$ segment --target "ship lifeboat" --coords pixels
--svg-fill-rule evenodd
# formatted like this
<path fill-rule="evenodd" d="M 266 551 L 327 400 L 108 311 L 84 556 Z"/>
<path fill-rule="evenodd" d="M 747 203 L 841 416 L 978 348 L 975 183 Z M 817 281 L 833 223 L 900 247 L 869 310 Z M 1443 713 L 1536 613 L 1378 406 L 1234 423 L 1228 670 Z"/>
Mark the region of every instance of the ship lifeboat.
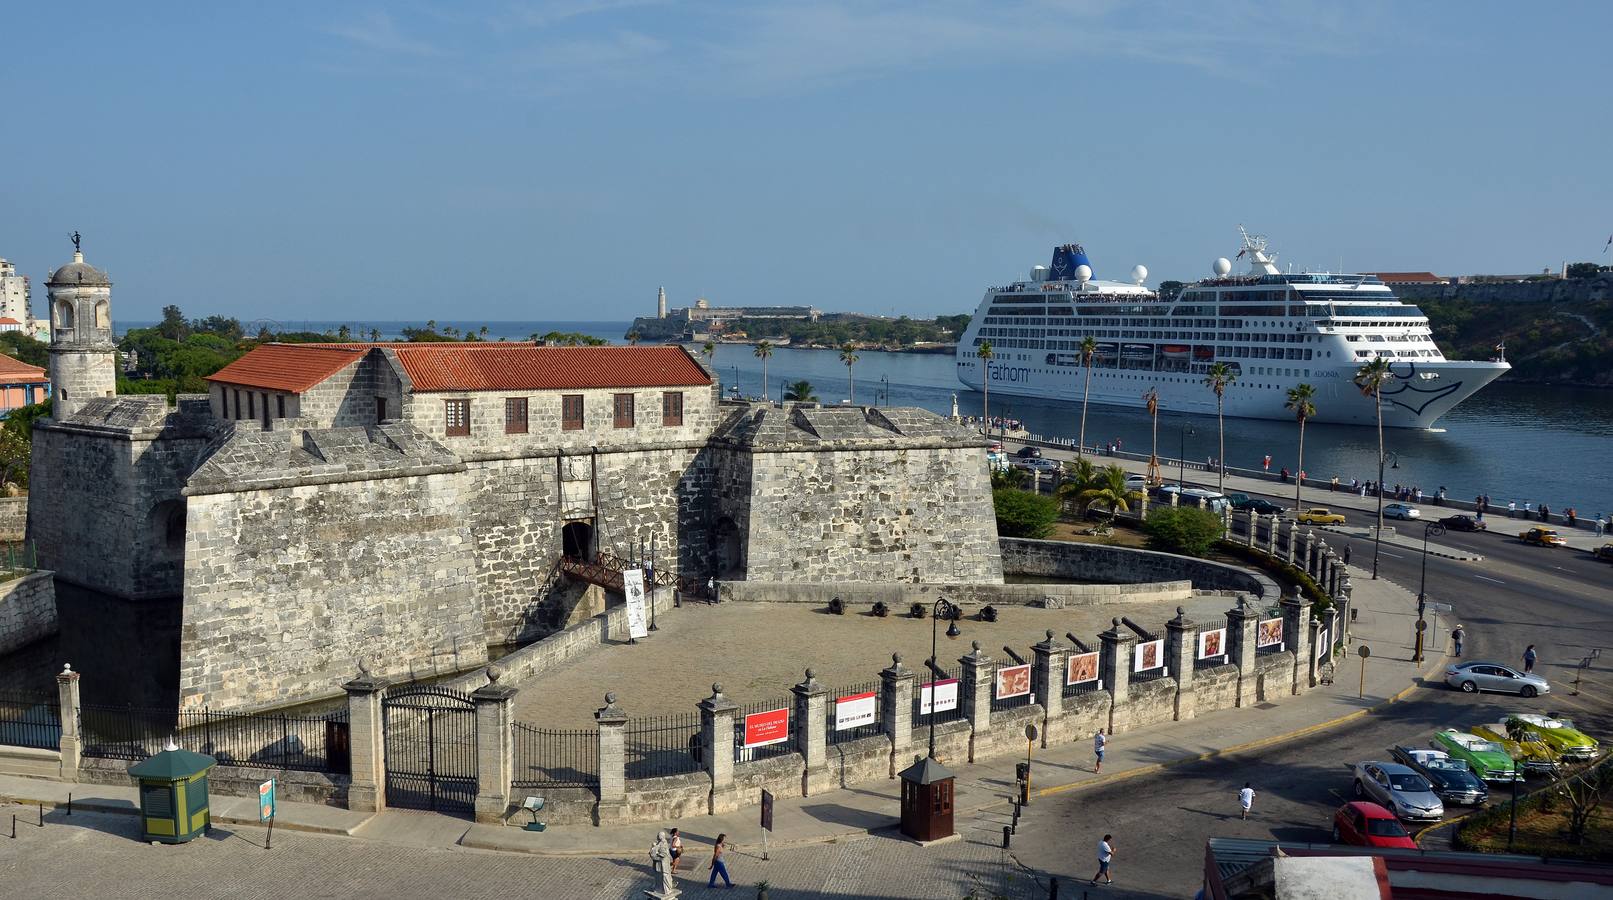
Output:
<path fill-rule="evenodd" d="M 1130 344 L 1126 344 L 1122 346 L 1122 358 L 1133 360 L 1146 359 L 1152 359 L 1154 350 L 1152 345 Z"/>
<path fill-rule="evenodd" d="M 1213 347 L 1205 346 L 1199 346 L 1194 348 L 1193 355 L 1196 360 L 1203 361 L 1213 360 L 1215 355 Z"/>
<path fill-rule="evenodd" d="M 1188 357 L 1190 352 L 1190 347 L 1186 345 L 1166 344 L 1161 348 L 1163 356 L 1169 359 L 1184 359 Z"/>
<path fill-rule="evenodd" d="M 1098 343 L 1095 350 L 1096 357 L 1102 359 L 1113 359 L 1117 353 L 1117 345 L 1113 343 Z"/>

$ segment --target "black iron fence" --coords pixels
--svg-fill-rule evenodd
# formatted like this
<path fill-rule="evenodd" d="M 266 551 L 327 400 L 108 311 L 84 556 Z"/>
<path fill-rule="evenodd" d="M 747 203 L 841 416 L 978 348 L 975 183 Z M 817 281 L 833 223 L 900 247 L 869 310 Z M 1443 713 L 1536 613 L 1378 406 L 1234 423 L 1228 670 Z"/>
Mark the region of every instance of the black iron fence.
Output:
<path fill-rule="evenodd" d="M 1169 674 L 1167 666 L 1161 666 L 1132 673 L 1129 679 L 1130 683 L 1142 683 L 1152 681 L 1165 677 Z"/>
<path fill-rule="evenodd" d="M 826 708 L 827 743 L 831 745 L 881 734 L 883 726 L 881 719 L 883 696 L 882 680 L 877 680 L 852 686 L 830 693 Z"/>
<path fill-rule="evenodd" d="M 0 582 L 16 579 L 32 573 L 37 570 L 37 556 L 33 542 L 9 543 L 0 545 Z"/>
<path fill-rule="evenodd" d="M 47 695 L 0 694 L 0 745 L 4 745 L 53 750 L 59 748 L 61 731 L 59 698 Z"/>
<path fill-rule="evenodd" d="M 574 729 L 547 729 L 514 722 L 513 729 L 513 786 L 524 788 L 558 786 L 593 786 L 599 784 L 598 733 L 596 728 Z"/>
<path fill-rule="evenodd" d="M 701 719 L 699 713 L 682 715 L 629 719 L 624 730 L 626 778 L 641 779 L 702 772 Z"/>
<path fill-rule="evenodd" d="M 796 732 L 798 725 L 792 697 L 783 700 L 749 704 L 736 711 L 734 729 L 735 762 L 753 761 L 786 755 L 796 751 Z M 754 746 L 746 746 L 747 738 L 755 742 Z"/>
<path fill-rule="evenodd" d="M 963 710 L 961 701 L 962 681 L 962 667 L 958 666 L 951 669 L 944 669 L 939 679 L 927 668 L 922 671 L 914 687 L 912 719 L 914 727 L 929 725 L 933 716 L 935 724 L 942 724 L 962 718 Z M 939 701 L 932 705 L 942 707 L 933 711 L 926 711 L 926 693 L 935 693 Z M 924 689 L 933 682 L 935 686 L 930 692 Z"/>
<path fill-rule="evenodd" d="M 84 757 L 141 760 L 160 752 L 170 739 L 187 749 L 213 756 L 219 765 L 339 773 L 350 772 L 349 722 L 346 708 L 318 716 L 216 712 L 207 709 L 181 711 L 123 706 L 82 704 L 80 715 Z"/>

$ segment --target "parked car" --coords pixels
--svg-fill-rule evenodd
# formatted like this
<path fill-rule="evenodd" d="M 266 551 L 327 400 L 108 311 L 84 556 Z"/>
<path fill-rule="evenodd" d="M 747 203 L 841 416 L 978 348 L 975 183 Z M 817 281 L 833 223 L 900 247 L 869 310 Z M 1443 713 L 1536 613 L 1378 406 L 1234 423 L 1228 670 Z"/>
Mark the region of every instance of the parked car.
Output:
<path fill-rule="evenodd" d="M 1320 507 L 1313 507 L 1300 512 L 1296 518 L 1299 524 L 1314 525 L 1343 524 L 1346 522 L 1344 515 L 1333 513 L 1328 509 Z"/>
<path fill-rule="evenodd" d="M 1016 456 L 1021 459 L 1039 459 L 1043 456 L 1041 448 L 1031 446 L 1025 446 L 1016 452 Z"/>
<path fill-rule="evenodd" d="M 1502 723 L 1474 726 L 1472 733 L 1500 744 L 1525 772 L 1550 775 L 1555 773 L 1559 766 L 1559 754 L 1544 741 L 1540 733 L 1528 728 L 1521 735 L 1522 740 L 1513 740 L 1506 725 Z"/>
<path fill-rule="evenodd" d="M 1227 499 L 1232 509 L 1241 511 L 1251 510 L 1260 515 L 1271 515 L 1286 512 L 1286 508 L 1267 499 L 1249 496 L 1241 493 L 1227 494 Z"/>
<path fill-rule="evenodd" d="M 1486 739 L 1454 729 L 1447 729 L 1436 733 L 1430 742 L 1430 746 L 1466 763 L 1477 776 L 1487 782 L 1509 782 L 1522 779 L 1522 774 L 1514 768 L 1513 760 L 1500 745 Z"/>
<path fill-rule="evenodd" d="M 1441 750 L 1417 748 L 1397 745 L 1391 751 L 1396 760 L 1426 778 L 1432 785 L 1445 803 L 1475 806 L 1480 806 L 1488 802 L 1488 789 L 1483 780 L 1476 776 L 1466 763 Z"/>
<path fill-rule="evenodd" d="M 1125 489 L 1128 493 L 1133 492 L 1145 492 L 1147 489 L 1147 480 L 1146 476 L 1138 474 L 1128 474 L 1125 479 Z"/>
<path fill-rule="evenodd" d="M 1422 514 L 1419 509 L 1408 504 L 1400 503 L 1388 503 L 1383 508 L 1383 517 L 1404 520 L 1418 519 Z"/>
<path fill-rule="evenodd" d="M 1038 458 L 1023 458 L 1016 461 L 1015 466 L 1032 472 L 1052 472 L 1061 470 L 1061 463 L 1056 460 L 1037 457 Z"/>
<path fill-rule="evenodd" d="M 1225 496 L 1213 490 L 1202 488 L 1189 488 L 1180 492 L 1179 505 L 1199 507 L 1218 513 L 1226 509 L 1227 505 L 1227 500 Z"/>
<path fill-rule="evenodd" d="M 1598 559 L 1613 562 L 1613 544 L 1605 544 L 1594 551 L 1594 556 Z"/>
<path fill-rule="evenodd" d="M 1472 661 L 1452 665 L 1446 671 L 1445 680 L 1448 685 L 1470 693 L 1489 691 L 1518 694 L 1523 697 L 1530 698 L 1550 692 L 1549 682 L 1541 676 L 1522 672 L 1502 664 L 1482 661 Z"/>
<path fill-rule="evenodd" d="M 1404 827 L 1391 812 L 1378 804 L 1365 801 L 1353 801 L 1344 804 L 1335 812 L 1332 836 L 1334 842 L 1363 847 L 1416 849 L 1416 845 Z"/>
<path fill-rule="evenodd" d="M 1537 525 L 1519 534 L 1519 540 L 1527 544 L 1533 544 L 1541 546 L 1566 546 L 1567 542 L 1555 529 L 1544 526 Z"/>
<path fill-rule="evenodd" d="M 1514 713 L 1509 716 L 1532 726 L 1546 743 L 1552 746 L 1565 759 L 1580 761 L 1592 759 L 1600 753 L 1598 741 L 1575 728 L 1572 720 L 1556 718 L 1534 713 Z"/>
<path fill-rule="evenodd" d="M 1370 761 L 1354 765 L 1353 795 L 1356 799 L 1376 801 L 1404 821 L 1438 821 L 1444 817 L 1443 802 L 1428 780 L 1405 765 L 1390 762 Z"/>
<path fill-rule="evenodd" d="M 1161 501 L 1168 503 L 1174 494 L 1179 494 L 1182 490 L 1181 484 L 1161 484 L 1152 488 L 1152 493 L 1155 498 Z"/>
<path fill-rule="evenodd" d="M 1438 524 L 1450 531 L 1465 532 L 1479 532 L 1488 530 L 1486 523 L 1471 516 L 1459 514 L 1446 517 L 1438 520 Z"/>

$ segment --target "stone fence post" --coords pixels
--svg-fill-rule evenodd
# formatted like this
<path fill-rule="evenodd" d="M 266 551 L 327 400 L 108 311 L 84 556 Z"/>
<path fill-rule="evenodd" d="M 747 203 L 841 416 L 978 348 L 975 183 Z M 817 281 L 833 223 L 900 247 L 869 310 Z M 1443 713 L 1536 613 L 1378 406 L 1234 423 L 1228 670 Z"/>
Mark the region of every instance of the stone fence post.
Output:
<path fill-rule="evenodd" d="M 1135 639 L 1129 630 L 1122 628 L 1119 617 L 1113 617 L 1111 628 L 1099 635 L 1102 644 L 1100 656 L 1100 672 L 1105 685 L 1111 694 L 1109 733 L 1114 734 L 1125 730 L 1129 723 L 1130 711 L 1129 702 L 1129 677 L 1133 655 L 1132 650 Z"/>
<path fill-rule="evenodd" d="M 1248 595 L 1238 594 L 1237 605 L 1226 613 L 1230 654 L 1237 667 L 1238 676 L 1236 706 L 1241 708 L 1253 705 L 1257 692 L 1257 679 L 1255 670 L 1257 630 L 1260 613 L 1258 609 L 1250 606 Z"/>
<path fill-rule="evenodd" d="M 59 742 L 60 764 L 60 777 L 65 781 L 78 782 L 82 744 L 80 734 L 80 673 L 72 671 L 70 665 L 64 664 L 64 669 L 55 676 L 58 684 L 60 729 Z"/>
<path fill-rule="evenodd" d="M 809 668 L 804 671 L 805 679 L 792 687 L 795 703 L 797 749 L 801 754 L 805 763 L 802 781 L 802 796 L 808 796 L 832 787 L 827 761 L 827 731 L 826 708 L 828 689 L 815 679 L 814 669 Z"/>
<path fill-rule="evenodd" d="M 913 744 L 913 717 L 915 684 L 914 672 L 903 665 L 901 653 L 892 653 L 892 666 L 881 671 L 881 715 L 882 729 L 891 741 L 892 748 L 889 778 L 895 778 L 898 767 L 896 761 L 905 759 Z M 935 680 L 932 673 L 929 680 Z"/>
<path fill-rule="evenodd" d="M 707 813 L 714 815 L 733 811 L 738 808 L 738 793 L 734 778 L 734 724 L 737 705 L 723 695 L 721 683 L 713 683 L 711 696 L 699 702 L 704 769 L 712 781 Z"/>
<path fill-rule="evenodd" d="M 1032 692 L 1041 703 L 1045 713 L 1041 731 L 1041 747 L 1050 746 L 1049 731 L 1063 716 L 1063 693 L 1065 661 L 1071 648 L 1055 640 L 1053 630 L 1047 629 L 1044 640 L 1032 646 L 1034 661 L 1032 669 Z"/>
<path fill-rule="evenodd" d="M 1309 636 L 1309 648 L 1302 669 L 1305 674 L 1305 688 L 1314 688 L 1319 682 L 1319 673 L 1326 657 L 1318 655 L 1323 651 L 1318 642 L 1322 639 L 1323 622 L 1316 618 L 1310 618 L 1307 623 L 1307 628 Z M 1296 683 L 1296 694 L 1299 686 Z"/>
<path fill-rule="evenodd" d="M 598 818 L 601 825 L 624 821 L 627 808 L 625 766 L 625 726 L 629 718 L 624 710 L 617 706 L 617 694 L 613 691 L 605 694 L 605 705 L 594 712 L 597 728 L 599 780 L 599 801 Z"/>
<path fill-rule="evenodd" d="M 1276 552 L 1280 519 L 1277 514 L 1271 514 L 1268 518 L 1266 549 L 1267 556 L 1275 556 Z"/>
<path fill-rule="evenodd" d="M 984 738 L 990 724 L 991 706 L 995 674 L 993 660 L 981 651 L 980 641 L 972 641 L 972 651 L 959 659 L 963 668 L 960 700 L 964 717 L 970 722 L 972 730 L 969 745 L 969 762 L 974 763 L 976 742 Z"/>
<path fill-rule="evenodd" d="M 1314 685 L 1314 658 L 1310 651 L 1313 644 L 1313 634 L 1310 628 L 1310 604 L 1300 596 L 1282 599 L 1281 606 L 1284 623 L 1284 639 L 1293 655 L 1294 668 L 1291 694 L 1301 693 L 1305 686 Z"/>
<path fill-rule="evenodd" d="M 1196 625 L 1186 617 L 1184 607 L 1177 606 L 1177 615 L 1166 623 L 1167 630 L 1165 660 L 1174 673 L 1177 683 L 1174 716 L 1177 721 L 1193 718 L 1196 714 L 1194 681 L 1198 630 Z"/>
<path fill-rule="evenodd" d="M 365 663 L 360 662 L 360 676 L 342 686 L 348 695 L 350 759 L 351 776 L 348 797 L 348 808 L 355 811 L 378 812 L 386 807 L 385 787 L 386 779 L 382 702 L 387 680 L 370 676 Z"/>
<path fill-rule="evenodd" d="M 496 824 L 503 821 L 510 805 L 511 782 L 513 778 L 513 699 L 518 689 L 512 686 L 497 684 L 502 673 L 498 666 L 489 666 L 486 673 L 489 682 L 472 693 L 476 712 L 478 772 L 478 786 L 475 807 L 476 821 L 487 824 Z"/>
<path fill-rule="evenodd" d="M 1258 529 L 1258 514 L 1253 508 L 1247 509 L 1247 544 L 1250 548 L 1254 548 L 1256 544 Z"/>

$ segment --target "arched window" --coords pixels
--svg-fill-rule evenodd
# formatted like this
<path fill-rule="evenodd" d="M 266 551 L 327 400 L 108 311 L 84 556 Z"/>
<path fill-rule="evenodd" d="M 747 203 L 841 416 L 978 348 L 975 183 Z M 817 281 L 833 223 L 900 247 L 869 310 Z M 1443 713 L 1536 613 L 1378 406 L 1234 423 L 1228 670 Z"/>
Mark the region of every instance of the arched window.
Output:
<path fill-rule="evenodd" d="M 99 329 L 110 329 L 111 327 L 109 312 L 109 305 L 107 301 L 103 300 L 97 302 L 95 308 L 95 326 Z"/>
<path fill-rule="evenodd" d="M 56 304 L 57 315 L 56 326 L 63 329 L 72 329 L 74 326 L 74 319 L 73 308 L 71 304 L 64 301 Z"/>

